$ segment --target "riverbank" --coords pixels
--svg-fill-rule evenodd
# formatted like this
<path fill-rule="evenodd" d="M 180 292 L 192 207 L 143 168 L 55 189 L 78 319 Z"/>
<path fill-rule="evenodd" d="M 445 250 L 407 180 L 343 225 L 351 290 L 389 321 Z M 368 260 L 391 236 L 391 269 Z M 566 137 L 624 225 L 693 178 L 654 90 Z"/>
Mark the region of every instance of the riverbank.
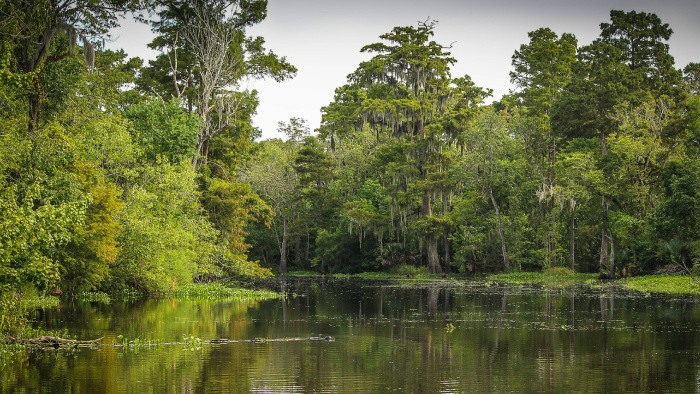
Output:
<path fill-rule="evenodd" d="M 458 280 L 481 281 L 488 283 L 494 282 L 518 285 L 540 285 L 546 288 L 562 288 L 574 286 L 599 286 L 603 285 L 618 286 L 627 290 L 648 293 L 700 295 L 700 278 L 683 275 L 649 275 L 625 278 L 609 281 L 600 281 L 596 273 L 577 273 L 565 268 L 556 268 L 537 272 L 521 272 L 499 273 L 482 276 L 468 276 L 464 274 L 452 274 L 444 275 L 427 273 L 427 270 L 418 270 L 410 272 L 366 272 L 354 274 L 332 274 L 327 276 L 338 279 L 347 278 L 358 278 L 372 280 L 386 280 L 441 281 L 446 280 L 453 281 Z M 297 271 L 286 274 L 291 277 L 319 277 L 324 275 L 317 272 L 309 271 Z"/>
<path fill-rule="evenodd" d="M 514 284 L 540 284 L 545 287 L 556 288 L 568 287 L 578 285 L 591 285 L 597 282 L 597 275 L 593 273 L 577 273 L 565 268 L 555 268 L 537 272 L 523 272 L 501 273 L 490 275 L 486 277 L 487 280 Z"/>
<path fill-rule="evenodd" d="M 598 286 L 605 285 L 618 286 L 626 290 L 646 293 L 677 294 L 700 295 L 700 278 L 686 275 L 649 275 L 623 278 L 607 281 L 599 281 L 597 274 L 577 273 L 564 268 L 556 268 L 538 272 L 521 272 L 496 274 L 488 276 L 487 280 L 516 284 L 540 284 L 545 287 L 556 288 L 568 287 L 577 285 Z"/>
<path fill-rule="evenodd" d="M 371 271 L 352 274 L 337 273 L 326 275 L 330 277 L 339 279 L 348 278 L 355 278 L 375 280 L 398 280 L 405 279 L 424 280 L 459 279 L 468 280 L 470 276 L 462 273 L 444 274 L 431 274 L 426 267 L 419 267 L 408 265 L 400 265 L 393 268 L 389 271 Z M 312 271 L 289 271 L 286 275 L 292 277 L 320 277 L 325 275 L 318 272 Z"/>

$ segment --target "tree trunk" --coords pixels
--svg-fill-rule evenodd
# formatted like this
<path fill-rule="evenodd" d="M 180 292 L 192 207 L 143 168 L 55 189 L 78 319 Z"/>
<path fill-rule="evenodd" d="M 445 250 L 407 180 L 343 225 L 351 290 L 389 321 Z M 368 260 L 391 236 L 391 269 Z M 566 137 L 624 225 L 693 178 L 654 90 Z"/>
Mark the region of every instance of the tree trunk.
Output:
<path fill-rule="evenodd" d="M 194 170 L 195 169 L 196 169 L 199 163 L 202 151 L 204 144 L 204 138 L 201 133 L 198 138 L 197 145 L 196 143 L 195 153 L 192 159 L 191 164 Z"/>
<path fill-rule="evenodd" d="M 550 212 L 551 224 L 551 233 L 550 240 L 551 256 L 552 268 L 557 266 L 557 224 L 556 204 L 552 195 Z M 548 136 L 551 138 L 552 144 L 549 159 L 549 177 L 550 189 L 554 190 L 555 184 L 556 174 L 555 170 L 557 149 L 556 142 L 556 138 L 552 135 L 551 128 Z"/>
<path fill-rule="evenodd" d="M 572 207 L 571 221 L 570 242 L 570 268 L 573 272 L 575 269 L 575 217 L 576 207 L 575 202 Z"/>
<path fill-rule="evenodd" d="M 450 241 L 449 240 L 449 228 L 446 224 L 443 228 L 443 236 L 444 258 L 444 272 L 450 274 L 451 270 Z M 442 196 L 442 213 L 445 217 L 449 210 L 450 201 L 449 197 L 447 193 L 443 191 Z"/>
<path fill-rule="evenodd" d="M 425 240 L 426 242 L 426 248 L 427 256 L 429 271 L 431 273 L 438 274 L 442 274 L 442 269 L 440 265 L 439 258 L 437 243 L 437 236 L 434 234 L 428 234 Z"/>
<path fill-rule="evenodd" d="M 282 241 L 280 249 L 280 261 L 279 272 L 283 274 L 287 273 L 287 253 L 288 231 L 288 223 L 286 217 L 283 216 L 283 232 Z"/>
<path fill-rule="evenodd" d="M 430 273 L 442 273 L 439 261 L 439 257 L 437 243 L 437 238 L 435 234 L 430 233 L 425 236 L 426 250 L 426 258 Z M 422 198 L 421 214 L 421 218 L 425 219 L 432 216 L 432 202 L 429 193 L 425 192 Z"/>
<path fill-rule="evenodd" d="M 302 267 L 301 248 L 301 240 L 300 217 L 299 210 L 295 208 L 294 215 L 294 225 L 295 223 L 294 240 L 295 261 L 296 267 Z M 295 188 L 295 201 L 299 201 L 300 195 L 299 188 Z M 295 183 L 298 184 L 298 175 L 295 169 L 294 176 L 295 174 Z"/>
<path fill-rule="evenodd" d="M 209 146 L 209 141 L 208 138 L 205 142 L 204 140 L 201 157 L 202 162 L 206 167 L 207 163 L 208 154 Z"/>
<path fill-rule="evenodd" d="M 309 257 L 310 245 L 310 231 L 307 224 L 306 235 L 306 241 L 304 259 L 304 263 L 305 265 L 310 263 Z M 323 259 L 322 261 L 322 268 L 323 266 Z"/>
<path fill-rule="evenodd" d="M 509 266 L 510 264 L 504 235 L 501 216 L 499 208 L 497 203 L 493 195 L 491 187 L 489 186 L 488 190 L 490 198 L 497 214 L 499 235 L 501 240 L 502 251 L 504 262 L 504 269 L 506 273 L 509 272 Z"/>
<path fill-rule="evenodd" d="M 450 248 L 449 235 L 447 227 L 444 227 L 443 231 L 444 253 L 444 264 L 445 268 L 444 269 L 445 273 L 451 273 L 451 263 Z"/>
<path fill-rule="evenodd" d="M 608 222 L 608 206 L 605 201 L 605 195 L 601 199 L 601 204 L 603 207 L 603 231 L 601 231 L 600 242 L 600 269 L 601 271 L 605 269 L 605 266 L 608 260 L 608 243 L 607 230 L 606 226 Z"/>
<path fill-rule="evenodd" d="M 600 258 L 599 263 L 601 272 L 605 269 L 605 265 L 608 259 L 607 250 L 608 250 L 607 241 L 606 231 L 605 229 L 602 231 L 601 240 Z"/>
<path fill-rule="evenodd" d="M 601 244 L 600 263 L 599 261 L 601 271 L 605 270 L 605 266 L 608 261 L 608 247 L 607 243 L 608 237 L 607 238 L 608 214 L 607 216 L 608 209 L 606 200 L 605 196 L 601 196 L 603 215 L 602 221 L 603 229 L 601 237 Z M 605 131 L 601 129 L 601 151 L 602 155 L 606 155 L 607 151 L 607 147 L 606 140 Z"/>
<path fill-rule="evenodd" d="M 607 230 L 610 244 L 610 252 L 608 256 L 609 262 L 609 275 L 610 279 L 615 279 L 615 254 L 614 239 L 612 235 L 612 233 L 610 229 Z"/>

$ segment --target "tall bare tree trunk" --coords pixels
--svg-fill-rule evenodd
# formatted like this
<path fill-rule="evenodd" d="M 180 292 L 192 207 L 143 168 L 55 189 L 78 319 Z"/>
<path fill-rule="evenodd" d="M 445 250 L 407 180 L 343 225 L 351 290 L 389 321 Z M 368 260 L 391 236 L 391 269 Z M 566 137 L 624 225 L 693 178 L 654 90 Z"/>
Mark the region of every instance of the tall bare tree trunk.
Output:
<path fill-rule="evenodd" d="M 510 264 L 504 235 L 501 216 L 499 207 L 493 195 L 490 185 L 488 188 L 489 196 L 495 209 L 497 215 L 498 221 L 498 226 L 499 234 L 501 241 L 502 251 L 504 262 L 504 268 L 505 272 L 509 272 L 509 268 Z"/>

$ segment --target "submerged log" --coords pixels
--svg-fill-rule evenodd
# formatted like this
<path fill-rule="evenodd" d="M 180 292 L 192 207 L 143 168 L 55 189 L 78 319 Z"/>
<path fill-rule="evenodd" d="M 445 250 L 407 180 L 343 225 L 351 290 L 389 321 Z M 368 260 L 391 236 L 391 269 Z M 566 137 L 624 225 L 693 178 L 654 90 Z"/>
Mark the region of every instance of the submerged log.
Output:
<path fill-rule="evenodd" d="M 169 342 L 165 343 L 161 342 L 146 342 L 138 344 L 133 343 L 117 344 L 102 344 L 103 337 L 91 340 L 78 340 L 49 336 L 41 336 L 41 337 L 26 339 L 10 337 L 6 337 L 6 342 L 24 345 L 28 347 L 47 350 L 56 349 L 85 348 L 92 348 L 102 346 L 108 346 L 129 348 L 133 347 L 148 346 L 187 345 L 187 342 Z M 204 344 L 217 344 L 240 343 L 246 342 L 251 343 L 283 342 L 306 341 L 323 341 L 330 342 L 335 341 L 334 337 L 321 335 L 316 337 L 298 337 L 276 338 L 256 338 L 245 340 L 232 340 L 225 338 L 220 338 L 208 340 L 204 340 L 197 343 Z"/>
<path fill-rule="evenodd" d="M 317 337 L 298 337 L 276 338 L 255 338 L 248 340 L 232 340 L 224 338 L 214 339 L 202 342 L 202 343 L 217 344 L 235 343 L 250 342 L 255 343 L 278 342 L 283 342 L 306 341 L 325 341 L 330 342 L 335 341 L 335 338 L 331 336 L 324 336 L 322 335 Z"/>

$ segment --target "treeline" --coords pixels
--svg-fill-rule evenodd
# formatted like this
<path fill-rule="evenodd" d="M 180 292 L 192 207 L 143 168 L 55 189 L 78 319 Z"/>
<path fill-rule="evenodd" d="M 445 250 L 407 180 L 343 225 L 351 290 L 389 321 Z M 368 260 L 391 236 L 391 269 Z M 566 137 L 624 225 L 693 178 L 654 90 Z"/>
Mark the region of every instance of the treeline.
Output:
<path fill-rule="evenodd" d="M 476 86 L 468 76 L 454 77 L 449 70 L 456 61 L 447 47 L 432 40 L 436 23 L 428 21 L 413 27 L 397 27 L 361 51 L 373 55 L 348 76 L 347 84 L 336 89 L 334 101 L 323 109 L 322 126 L 313 137 L 301 119 L 279 124 L 288 139 L 261 141 L 255 155 L 238 173 L 274 210 L 271 227 L 250 224 L 247 228 L 252 257 L 285 272 L 289 268 L 327 272 L 352 272 L 387 269 L 404 264 L 427 266 L 434 273 L 565 267 L 613 278 L 620 275 L 652 273 L 662 268 L 690 273 L 700 257 L 699 197 L 700 177 L 700 65 L 695 62 L 677 70 L 667 44 L 673 30 L 652 13 L 611 11 L 609 22 L 601 23 L 599 38 L 584 46 L 570 33 L 560 35 L 545 27 L 529 33 L 529 41 L 514 52 L 510 76 L 516 90 L 487 106 L 490 90 Z"/>
<path fill-rule="evenodd" d="M 268 205 L 235 175 L 237 166 L 249 156 L 259 132 L 250 125 L 257 106 L 256 92 L 237 88 L 244 78 L 273 78 L 280 81 L 295 75 L 296 69 L 284 59 L 265 49 L 263 38 L 246 35 L 246 28 L 266 18 L 266 1 L 43 1 L 9 1 L 0 4 L 0 291 L 3 303 L 23 291 L 75 293 L 81 291 L 131 288 L 144 292 L 163 292 L 198 278 L 231 277 L 265 277 L 272 273 L 248 259 L 244 228 L 248 222 L 269 223 L 272 213 Z M 145 64 L 139 59 L 101 48 L 102 38 L 117 22 L 118 15 L 134 12 L 150 22 L 156 37 L 148 46 L 161 52 L 156 59 Z"/>
<path fill-rule="evenodd" d="M 54 2 L 38 0 L 30 7 L 18 0 L 0 4 L 0 289 L 4 297 L 17 291 L 62 292 L 132 288 L 146 292 L 163 292 L 198 278 L 263 277 L 290 269 L 335 272 L 382 270 L 401 265 L 427 266 L 432 273 L 568 267 L 580 271 L 604 271 L 608 276 L 650 272 L 669 266 L 690 272 L 700 253 L 698 211 L 700 104 L 700 65 L 676 69 L 666 43 L 673 31 L 653 14 L 614 11 L 595 42 L 581 47 L 573 35 L 539 29 L 514 53 L 512 78 L 516 91 L 486 106 L 490 90 L 476 86 L 468 76 L 452 77 L 449 48 L 433 41 L 434 22 L 396 28 L 362 50 L 374 57 L 360 64 L 324 109 L 321 128 L 313 135 L 301 118 L 279 124 L 286 138 L 255 142 L 261 133 L 250 124 L 258 103 L 256 92 L 239 88 L 245 78 L 272 78 L 280 82 L 295 75 L 295 67 L 266 48 L 263 38 L 248 36 L 246 28 L 264 20 L 266 1 L 160 1 Z M 141 12 L 157 35 L 149 46 L 161 53 L 149 63 L 100 47 L 100 40 L 122 12 Z"/>

